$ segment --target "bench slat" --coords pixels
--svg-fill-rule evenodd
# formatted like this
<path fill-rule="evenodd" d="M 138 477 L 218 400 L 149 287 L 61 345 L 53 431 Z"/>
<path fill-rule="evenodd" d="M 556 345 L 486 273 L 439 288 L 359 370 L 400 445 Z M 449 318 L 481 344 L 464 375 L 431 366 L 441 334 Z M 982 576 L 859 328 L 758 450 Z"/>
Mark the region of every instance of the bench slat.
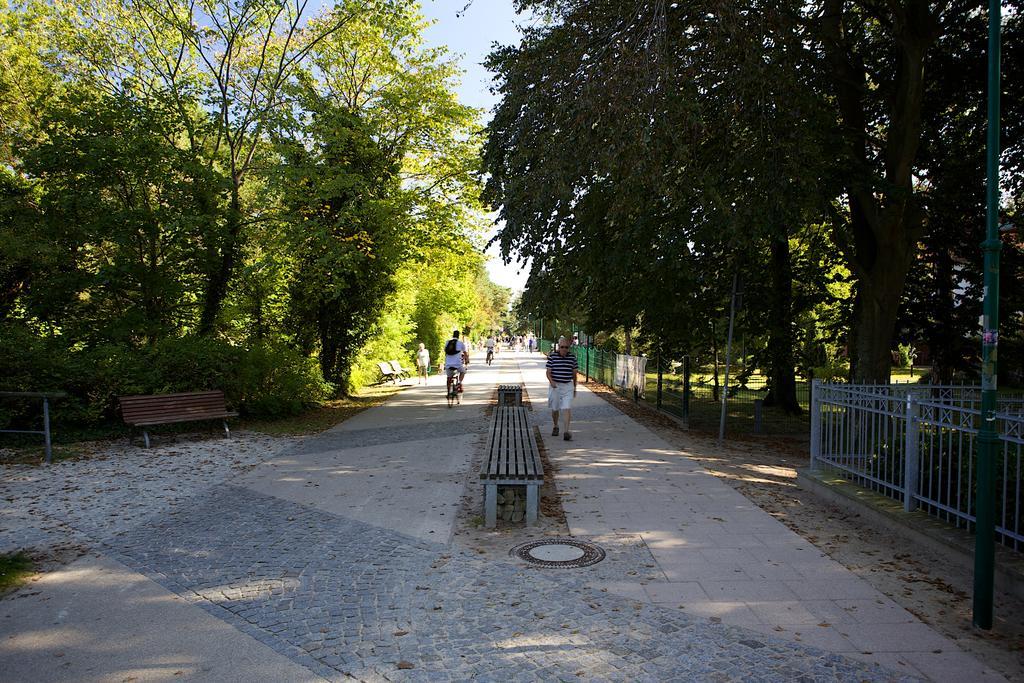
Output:
<path fill-rule="evenodd" d="M 525 414 L 522 414 L 521 429 L 524 435 L 523 454 L 523 464 L 524 470 L 529 478 L 536 478 L 536 462 L 534 448 L 534 441 L 531 427 L 526 419 Z"/>
<path fill-rule="evenodd" d="M 498 472 L 498 454 L 500 450 L 500 445 L 499 441 L 501 434 L 501 425 L 497 416 L 493 424 L 489 441 L 487 470 L 488 478 L 497 478 Z"/>
<path fill-rule="evenodd" d="M 118 398 L 121 413 L 124 423 L 137 426 L 148 426 L 181 422 L 236 417 L 237 412 L 227 411 L 223 391 L 210 391 L 153 395 L 122 396 Z"/>
<path fill-rule="evenodd" d="M 488 441 L 487 458 L 481 471 L 481 479 L 496 481 L 509 480 L 519 481 L 530 480 L 543 481 L 543 468 L 540 462 L 536 441 L 525 407 L 499 406 L 496 410 Z"/>
<path fill-rule="evenodd" d="M 218 414 L 205 414 L 200 416 L 194 415 L 161 418 L 153 421 L 137 421 L 130 423 L 134 426 L 152 426 L 162 424 L 166 424 L 195 421 L 210 419 L 220 419 L 237 417 L 239 413 L 233 412 L 227 412 Z"/>
<path fill-rule="evenodd" d="M 533 474 L 527 467 L 527 463 L 529 452 L 528 444 L 529 440 L 529 434 L 527 425 L 525 423 L 524 416 L 519 410 L 513 416 L 515 425 L 513 431 L 516 438 L 516 446 L 515 450 L 516 460 L 516 471 L 524 474 L 529 477 Z"/>

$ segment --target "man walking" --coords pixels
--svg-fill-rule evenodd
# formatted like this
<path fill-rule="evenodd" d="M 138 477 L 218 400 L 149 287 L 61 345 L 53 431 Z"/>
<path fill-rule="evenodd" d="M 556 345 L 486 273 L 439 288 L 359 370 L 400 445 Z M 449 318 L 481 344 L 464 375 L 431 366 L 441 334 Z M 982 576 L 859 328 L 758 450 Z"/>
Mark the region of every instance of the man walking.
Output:
<path fill-rule="evenodd" d="M 548 399 L 549 408 L 552 412 L 553 427 L 552 436 L 559 436 L 559 414 L 564 413 L 564 423 L 563 438 L 567 441 L 571 441 L 570 423 L 572 401 L 576 394 L 576 371 L 578 366 L 576 358 L 569 353 L 570 345 L 568 340 L 563 336 L 558 339 L 556 349 L 548 356 L 546 364 L 546 373 L 549 384 Z"/>

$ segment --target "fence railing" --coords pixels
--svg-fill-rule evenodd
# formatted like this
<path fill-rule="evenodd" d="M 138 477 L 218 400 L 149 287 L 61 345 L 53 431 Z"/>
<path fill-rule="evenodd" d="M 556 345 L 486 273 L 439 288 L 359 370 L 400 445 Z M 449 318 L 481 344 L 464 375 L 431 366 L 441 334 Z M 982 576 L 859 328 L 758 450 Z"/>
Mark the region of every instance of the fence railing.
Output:
<path fill-rule="evenodd" d="M 811 468 L 825 466 L 866 487 L 903 502 L 907 512 L 919 508 L 954 525 L 973 531 L 977 501 L 977 438 L 980 419 L 980 387 L 967 386 L 814 384 L 811 417 Z M 1024 396 L 999 395 L 996 423 L 999 440 L 997 471 L 997 540 L 1018 551 L 1024 547 L 1024 530 L 1021 517 L 1022 493 L 1021 459 L 1024 454 Z"/>

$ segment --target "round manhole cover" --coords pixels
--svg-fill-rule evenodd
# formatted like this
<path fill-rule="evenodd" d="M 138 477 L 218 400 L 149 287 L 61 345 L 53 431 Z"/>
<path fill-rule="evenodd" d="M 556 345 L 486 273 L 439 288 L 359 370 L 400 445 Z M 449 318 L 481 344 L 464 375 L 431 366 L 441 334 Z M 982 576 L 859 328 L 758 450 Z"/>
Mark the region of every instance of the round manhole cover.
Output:
<path fill-rule="evenodd" d="M 510 551 L 510 555 L 535 565 L 546 567 L 559 567 L 572 568 L 583 567 L 595 564 L 605 559 L 605 550 L 594 544 L 574 539 L 560 538 L 553 538 L 528 542 L 514 547 Z"/>

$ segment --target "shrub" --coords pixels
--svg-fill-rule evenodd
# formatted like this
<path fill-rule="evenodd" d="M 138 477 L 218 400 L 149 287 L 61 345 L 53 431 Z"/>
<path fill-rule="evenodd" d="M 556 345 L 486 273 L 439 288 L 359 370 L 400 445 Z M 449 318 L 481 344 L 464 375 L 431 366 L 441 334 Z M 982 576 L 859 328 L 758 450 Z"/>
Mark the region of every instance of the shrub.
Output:
<path fill-rule="evenodd" d="M 235 346 L 224 340 L 200 337 L 169 338 L 147 348 L 112 343 L 68 350 L 60 337 L 43 339 L 24 326 L 8 325 L 0 327 L 0 391 L 66 391 L 69 397 L 52 402 L 53 422 L 66 425 L 93 426 L 116 421 L 116 398 L 120 395 L 184 392 L 208 389 L 223 389 L 228 403 L 245 415 L 272 417 L 294 415 L 332 395 L 334 388 L 323 379 L 317 361 L 285 345 L 260 342 L 249 347 Z M 33 424 L 39 421 L 39 401 L 4 401 L 0 406 L 0 424 Z"/>
<path fill-rule="evenodd" d="M 326 399 L 335 393 L 335 387 L 323 379 L 317 360 L 285 346 L 263 343 L 256 345 L 247 351 L 240 367 L 235 399 L 245 413 L 255 416 L 272 417 L 298 414 L 304 409 Z"/>
<path fill-rule="evenodd" d="M 912 343 L 903 344 L 901 343 L 897 345 L 896 358 L 898 367 L 903 368 L 910 368 L 917 356 L 917 352 Z"/>
<path fill-rule="evenodd" d="M 843 359 L 837 359 L 826 365 L 813 368 L 813 377 L 825 382 L 839 380 L 846 380 L 850 372 L 849 363 Z"/>

